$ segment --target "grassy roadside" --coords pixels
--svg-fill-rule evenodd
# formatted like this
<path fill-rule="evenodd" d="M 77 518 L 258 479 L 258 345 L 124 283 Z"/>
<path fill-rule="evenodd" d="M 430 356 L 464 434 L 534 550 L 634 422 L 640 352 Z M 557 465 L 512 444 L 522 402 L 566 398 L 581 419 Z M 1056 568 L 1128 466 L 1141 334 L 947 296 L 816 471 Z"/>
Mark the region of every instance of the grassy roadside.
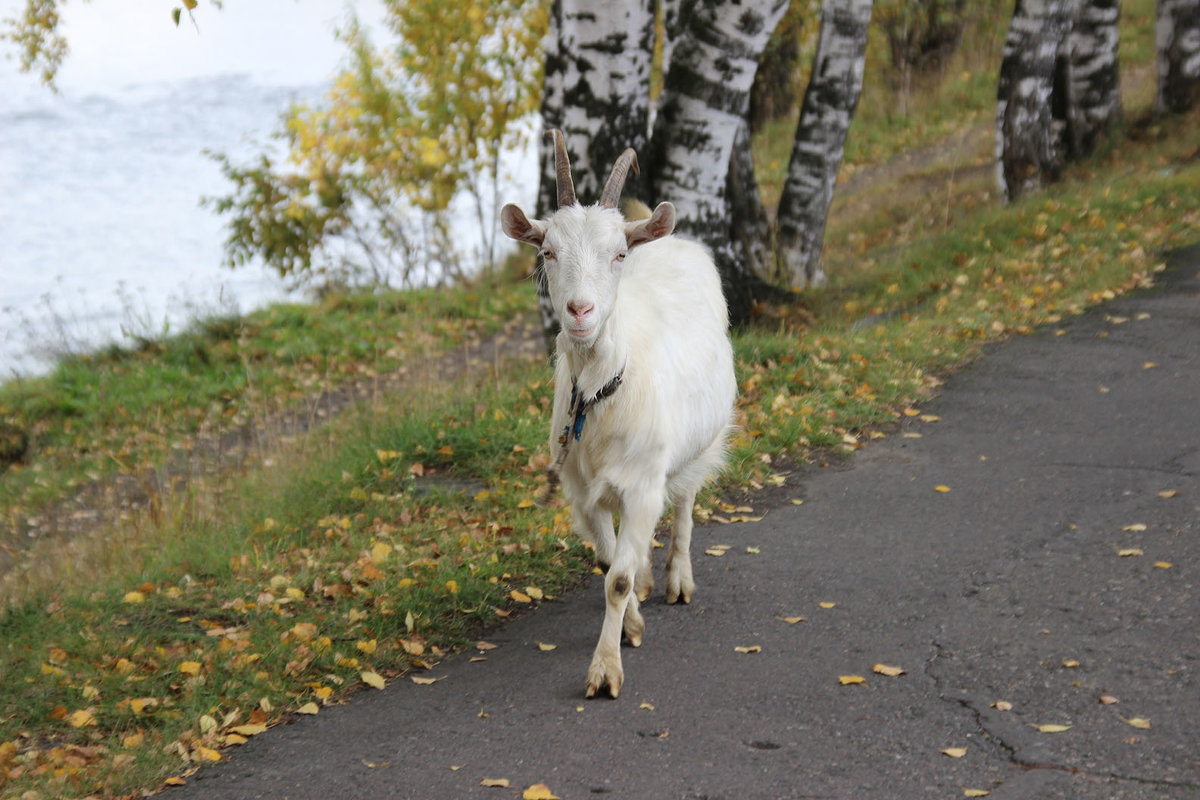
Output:
<path fill-rule="evenodd" d="M 317 714 L 349 692 L 393 680 L 438 680 L 437 661 L 510 613 L 548 600 L 590 572 L 586 550 L 569 538 L 567 510 L 531 503 L 543 481 L 549 373 L 544 365 L 517 361 L 499 376 L 486 372 L 375 399 L 310 434 L 278 443 L 265 467 L 198 478 L 175 496 L 94 533 L 93 546 L 22 588 L 0 621 L 0 798 L 123 797 L 182 781 L 197 765 L 229 757 L 229 748 L 296 714 Z M 742 432 L 721 484 L 699 501 L 698 517 L 730 517 L 720 497 L 745 503 L 742 488 L 788 480 L 778 464 L 830 448 L 857 449 L 934 391 L 942 374 L 975 356 L 984 344 L 1067 318 L 1089 305 L 1150 281 L 1164 248 L 1200 239 L 1200 172 L 1194 115 L 1185 119 L 1130 123 L 1130 135 L 1044 193 L 1004 209 L 987 197 L 986 176 L 970 178 L 940 162 L 881 178 L 867 200 L 841 199 L 829 229 L 830 287 L 806 296 L 802 307 L 767 309 L 755 325 L 736 335 Z M 157 345 L 162 353 L 112 354 L 73 367 L 53 389 L 26 384 L 20 403 L 1 393 L 4 417 L 22 419 L 23 409 L 74 397 L 78 409 L 40 418 L 39 469 L 17 474 L 29 487 L 0 500 L 7 513 L 26 514 L 86 472 L 61 478 L 63 466 L 83 458 L 93 472 L 137 463 L 157 460 L 183 437 L 228 416 L 262 414 L 297 397 L 499 328 L 534 309 L 529 283 L 499 277 L 478 287 L 443 293 L 336 299 L 312 312 L 288 306 L 230 325 L 237 334 Z M 91 400 L 102 386 L 106 411 Z"/>
<path fill-rule="evenodd" d="M 284 411 L 317 393 L 383 374 L 474 337 L 490 335 L 525 307 L 516 293 L 492 293 L 482 286 L 450 294 L 434 290 L 329 295 L 314 305 L 281 304 L 237 318 L 218 318 L 199 321 L 192 332 L 130 350 L 117 348 L 66 359 L 48 376 L 0 384 L 0 422 L 23 432 L 37 456 L 28 466 L 18 462 L 5 471 L 0 486 L 0 531 L 23 531 L 26 519 L 53 502 L 68 498 L 84 484 L 119 473 L 131 474 L 162 463 L 175 449 L 193 445 L 195 440 Z M 0 537 L 0 547 L 13 544 Z"/>

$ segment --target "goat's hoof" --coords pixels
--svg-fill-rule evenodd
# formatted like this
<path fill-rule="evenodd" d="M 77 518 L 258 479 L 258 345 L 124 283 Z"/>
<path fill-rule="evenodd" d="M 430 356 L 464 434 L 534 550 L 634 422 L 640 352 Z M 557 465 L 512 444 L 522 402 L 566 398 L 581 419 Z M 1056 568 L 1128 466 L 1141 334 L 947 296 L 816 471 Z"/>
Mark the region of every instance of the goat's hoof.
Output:
<path fill-rule="evenodd" d="M 593 661 L 588 673 L 586 691 L 586 697 L 590 699 L 595 697 L 606 689 L 611 697 L 615 699 L 619 696 L 623 683 L 623 672 L 618 658 L 615 664 L 611 663 L 606 666 L 603 661 L 598 659 Z"/>
<path fill-rule="evenodd" d="M 670 605 L 682 601 L 685 605 L 690 603 L 696 585 L 689 574 L 685 574 L 683 570 L 668 570 L 666 599 Z"/>
<path fill-rule="evenodd" d="M 629 644 L 633 647 L 640 647 L 642 643 L 645 627 L 644 619 L 638 614 L 632 618 L 627 614 L 624 625 L 624 632 Z"/>

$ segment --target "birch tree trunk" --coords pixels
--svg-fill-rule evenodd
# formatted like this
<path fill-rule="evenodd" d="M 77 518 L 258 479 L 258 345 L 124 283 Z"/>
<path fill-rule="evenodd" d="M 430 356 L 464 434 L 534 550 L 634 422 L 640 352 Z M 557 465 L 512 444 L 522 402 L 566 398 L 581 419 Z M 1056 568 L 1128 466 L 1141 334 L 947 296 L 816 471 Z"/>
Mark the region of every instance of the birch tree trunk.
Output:
<path fill-rule="evenodd" d="M 1161 113 L 1183 113 L 1196 106 L 1200 99 L 1200 0 L 1157 0 L 1156 41 L 1158 81 L 1156 108 Z"/>
<path fill-rule="evenodd" d="M 1080 0 L 1068 40 L 1069 56 L 1064 141 L 1066 158 L 1074 160 L 1089 156 L 1100 137 L 1121 120 L 1118 61 L 1120 0 Z"/>
<path fill-rule="evenodd" d="M 824 0 L 818 42 L 811 79 L 805 93 L 777 217 L 779 257 L 783 274 L 795 289 L 821 285 L 826 280 L 820 264 L 825 226 L 849 126 L 861 92 L 868 29 L 872 7 L 872 0 Z"/>
<path fill-rule="evenodd" d="M 742 260 L 747 270 L 767 282 L 775 283 L 771 225 L 761 196 L 754 170 L 754 162 L 751 146 L 751 126 L 748 117 L 740 125 L 734 139 L 726 186 L 726 194 L 729 199 L 731 218 L 730 228 L 736 257 Z"/>
<path fill-rule="evenodd" d="M 1006 199 L 1010 201 L 1057 178 L 1061 172 L 1062 162 L 1056 146 L 1057 135 L 1051 104 L 1053 100 L 1057 58 L 1071 28 L 1070 0 L 1017 0 L 1014 16 L 1005 43 L 997 96 L 997 181 Z"/>
<path fill-rule="evenodd" d="M 748 318 L 755 297 L 771 291 L 737 254 L 731 240 L 731 214 L 727 190 L 731 155 L 739 128 L 744 122 L 758 59 L 787 5 L 785 0 L 693 0 L 680 7 L 680 32 L 672 52 L 670 70 L 665 79 L 647 161 L 655 199 L 669 200 L 677 206 L 677 230 L 709 245 L 720 268 L 732 319 L 739 321 Z"/>
<path fill-rule="evenodd" d="M 584 0 L 553 0 L 547 39 L 542 117 L 545 129 L 563 129 L 573 170 L 576 192 L 581 203 L 595 203 L 610 168 L 625 147 L 634 147 L 640 154 L 645 152 L 649 131 L 649 80 L 653 53 L 655 0 L 629 0 L 601 3 Z M 557 196 L 552 146 L 548 140 L 541 146 L 538 215 L 544 218 L 555 210 Z M 539 261 L 537 272 L 539 308 L 548 345 L 556 337 L 560 325 L 550 304 Z M 647 184 L 631 174 L 626 186 L 626 195 L 648 200 Z"/>

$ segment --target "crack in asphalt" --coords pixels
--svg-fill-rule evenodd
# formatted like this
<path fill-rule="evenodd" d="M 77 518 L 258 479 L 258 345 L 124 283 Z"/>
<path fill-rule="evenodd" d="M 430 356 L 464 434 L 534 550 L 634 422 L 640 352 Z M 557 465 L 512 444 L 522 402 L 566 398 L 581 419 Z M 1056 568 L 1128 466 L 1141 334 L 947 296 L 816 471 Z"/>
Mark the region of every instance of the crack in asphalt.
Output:
<path fill-rule="evenodd" d="M 936 673 L 936 662 L 945 656 L 950 657 L 953 651 L 935 640 L 931 643 L 935 652 L 926 662 L 924 672 L 938 690 L 939 699 L 957 706 L 969 712 L 982 738 L 992 743 L 1006 754 L 1005 759 L 1011 767 L 1028 772 L 1042 770 L 1060 772 L 1067 774 L 1148 785 L 1191 790 L 1200 790 L 1200 784 L 1190 782 L 1090 769 L 1063 763 L 1058 763 L 1050 758 L 1028 758 L 1021 753 L 1037 747 L 1014 742 L 993 724 L 989 724 L 987 718 L 991 704 L 980 700 L 965 690 L 948 689 L 945 685 L 945 678 Z M 1026 725 L 1030 723 L 1015 722 L 1010 724 Z"/>

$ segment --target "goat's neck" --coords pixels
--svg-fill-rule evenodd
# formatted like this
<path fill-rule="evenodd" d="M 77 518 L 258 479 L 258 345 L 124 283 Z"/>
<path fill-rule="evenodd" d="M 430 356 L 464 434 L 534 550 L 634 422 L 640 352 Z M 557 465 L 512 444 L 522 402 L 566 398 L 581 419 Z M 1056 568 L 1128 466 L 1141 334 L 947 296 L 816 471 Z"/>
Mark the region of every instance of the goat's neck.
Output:
<path fill-rule="evenodd" d="M 623 371 L 628 361 L 629 348 L 625 332 L 614 316 L 606 322 L 594 343 L 586 348 L 569 342 L 564 352 L 571 377 L 584 397 L 594 396 L 619 373 Z"/>

